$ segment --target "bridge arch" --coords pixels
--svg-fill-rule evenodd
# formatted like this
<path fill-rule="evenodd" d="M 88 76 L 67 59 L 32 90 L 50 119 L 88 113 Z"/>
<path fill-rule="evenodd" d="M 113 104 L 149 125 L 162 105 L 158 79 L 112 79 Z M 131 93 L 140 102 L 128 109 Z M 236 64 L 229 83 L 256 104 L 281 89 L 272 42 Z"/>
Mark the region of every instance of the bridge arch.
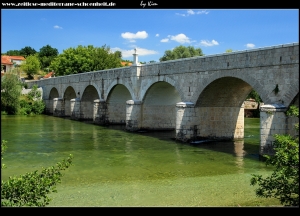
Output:
<path fill-rule="evenodd" d="M 132 99 L 132 95 L 126 86 L 122 84 L 115 84 L 110 90 L 106 100 L 107 110 L 107 117 L 110 124 L 126 124 L 126 101 L 130 100 Z"/>
<path fill-rule="evenodd" d="M 48 114 L 53 114 L 53 103 L 54 105 L 53 100 L 55 98 L 59 98 L 59 93 L 56 87 L 52 87 L 51 90 L 50 89 L 48 96 L 47 94 L 45 98 L 44 97 L 45 107 L 45 113 Z M 44 93 L 46 94 L 46 92 Z"/>
<path fill-rule="evenodd" d="M 83 120 L 93 120 L 94 106 L 94 100 L 99 99 L 100 99 L 100 97 L 98 93 L 98 90 L 92 85 L 88 85 L 84 90 L 82 96 L 81 95 L 80 108 L 80 119 Z"/>
<path fill-rule="evenodd" d="M 48 99 L 51 100 L 53 100 L 55 98 L 59 98 L 59 93 L 57 89 L 58 88 L 52 87 L 50 91 Z"/>
<path fill-rule="evenodd" d="M 177 85 L 176 81 L 173 79 L 169 77 L 165 76 L 157 76 L 159 77 L 155 77 L 142 80 L 141 84 L 140 99 L 143 100 L 145 96 L 145 95 L 149 89 L 152 85 L 158 82 L 165 82 L 169 84 L 175 88 L 179 95 L 182 100 L 184 97 L 184 93 L 181 88 L 178 87 L 181 85 Z"/>
<path fill-rule="evenodd" d="M 226 76 L 216 79 L 208 84 L 201 92 L 195 104 L 195 108 L 198 115 L 197 132 L 197 136 L 204 137 L 217 137 L 223 139 L 231 139 L 244 138 L 244 109 L 243 104 L 247 96 L 251 91 L 253 89 L 251 85 L 239 78 Z"/>
<path fill-rule="evenodd" d="M 176 116 L 176 104 L 181 101 L 181 97 L 179 93 L 175 87 L 169 83 L 165 81 L 157 81 L 150 86 L 144 96 L 142 106 L 142 128 L 146 129 L 157 130 L 174 130 L 176 125 L 176 119 L 173 117 Z"/>
<path fill-rule="evenodd" d="M 116 79 L 118 80 L 113 80 L 108 86 L 107 90 L 107 94 L 106 95 L 105 94 L 103 99 L 106 100 L 107 100 L 108 97 L 114 87 L 119 84 L 123 85 L 127 88 L 127 92 L 128 90 L 130 94 L 132 99 L 137 100 L 136 96 L 132 87 L 131 86 L 133 85 L 129 85 L 129 83 L 128 82 L 124 81 L 121 79 Z M 125 103 L 126 105 L 126 102 Z"/>
<path fill-rule="evenodd" d="M 241 72 L 240 74 L 235 73 L 234 76 L 232 72 L 221 71 L 223 72 L 220 71 L 216 72 L 211 76 L 205 79 L 205 82 L 203 82 L 203 85 L 198 85 L 197 89 L 196 89 L 195 93 L 190 101 L 196 104 L 200 96 L 200 95 L 205 88 L 215 81 L 219 79 L 229 77 L 238 79 L 243 81 L 252 87 L 260 96 L 264 102 L 268 103 L 269 101 L 268 96 L 267 98 L 268 92 L 265 92 L 265 91 L 262 84 L 256 79 L 251 76 L 246 75 Z M 221 88 L 221 86 L 218 87 Z"/>
<path fill-rule="evenodd" d="M 101 95 L 99 86 L 94 82 L 93 83 L 89 82 L 85 82 L 83 85 L 79 85 L 81 86 L 77 89 L 79 89 L 77 93 L 77 97 L 80 98 L 82 98 L 82 95 L 84 94 L 84 90 L 85 92 L 88 86 L 90 88 L 92 85 L 94 88 L 94 90 L 96 90 L 98 96 L 100 97 Z M 74 89 L 76 93 L 76 89 L 78 88 L 74 88 Z M 99 99 L 101 98 L 96 98 Z"/>
<path fill-rule="evenodd" d="M 71 105 L 70 100 L 76 98 L 77 96 L 77 95 L 73 87 L 71 86 L 67 86 L 67 88 L 63 91 L 64 93 L 63 97 L 64 103 L 65 116 L 70 116 L 71 114 Z"/>

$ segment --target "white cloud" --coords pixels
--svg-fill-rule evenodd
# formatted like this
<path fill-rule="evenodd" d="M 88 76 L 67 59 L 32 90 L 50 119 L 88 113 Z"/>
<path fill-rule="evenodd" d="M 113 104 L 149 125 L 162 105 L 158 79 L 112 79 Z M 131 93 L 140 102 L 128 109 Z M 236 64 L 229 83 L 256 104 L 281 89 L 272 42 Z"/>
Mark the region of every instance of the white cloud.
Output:
<path fill-rule="evenodd" d="M 157 37 L 159 37 L 159 34 L 154 35 Z"/>
<path fill-rule="evenodd" d="M 208 47 L 206 46 L 212 46 L 219 45 L 219 43 L 215 40 L 210 41 L 206 40 L 201 40 L 200 43 L 200 45 Z"/>
<path fill-rule="evenodd" d="M 163 39 L 159 42 L 163 42 L 164 43 L 169 41 L 169 39 L 167 38 Z"/>
<path fill-rule="evenodd" d="M 131 42 L 135 42 L 135 39 L 146 39 L 148 37 L 148 33 L 145 31 L 138 31 L 137 33 L 133 33 L 127 32 L 121 34 L 122 38 L 129 40 Z"/>
<path fill-rule="evenodd" d="M 154 50 L 150 50 L 142 48 L 136 47 L 135 47 L 137 51 L 138 55 L 138 56 L 142 56 L 158 54 L 158 52 Z M 134 50 L 134 49 L 127 50 L 123 50 L 117 47 L 110 49 L 114 52 L 117 51 L 121 51 L 122 55 L 122 57 L 126 58 L 131 57 L 133 58 Z"/>
<path fill-rule="evenodd" d="M 55 25 L 54 28 L 57 29 L 61 29 L 63 28 L 57 25 Z"/>
<path fill-rule="evenodd" d="M 179 43 L 183 43 L 181 44 L 187 43 L 191 43 L 190 39 L 184 34 L 180 33 L 182 34 L 179 34 L 175 36 L 170 35 L 167 37 L 171 39 L 169 40 L 173 40 Z"/>
<path fill-rule="evenodd" d="M 187 17 L 185 16 L 195 15 L 204 14 L 208 14 L 209 12 L 205 10 L 193 11 L 195 10 L 187 10 L 186 13 L 180 14 L 182 13 L 176 13 L 176 15 L 182 16 Z"/>
<path fill-rule="evenodd" d="M 249 43 L 245 45 L 247 48 L 251 48 L 250 49 L 255 47 L 255 45 L 251 43 Z"/>

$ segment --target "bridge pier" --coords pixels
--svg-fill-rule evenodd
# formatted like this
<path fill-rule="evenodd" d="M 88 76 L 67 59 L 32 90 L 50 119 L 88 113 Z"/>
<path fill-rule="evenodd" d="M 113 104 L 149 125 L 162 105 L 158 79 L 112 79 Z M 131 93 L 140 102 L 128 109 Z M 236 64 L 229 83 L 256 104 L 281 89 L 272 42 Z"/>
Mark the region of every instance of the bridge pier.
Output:
<path fill-rule="evenodd" d="M 287 132 L 287 118 L 285 114 L 285 111 L 287 111 L 287 107 L 282 104 L 267 104 L 260 107 L 260 155 L 266 155 L 264 154 L 270 155 L 274 154 L 273 143 L 275 139 L 274 140 L 274 135 L 277 134 L 286 134 Z"/>
<path fill-rule="evenodd" d="M 55 116 L 60 117 L 65 116 L 64 100 L 63 98 L 54 98 L 53 101 L 53 116 Z"/>
<path fill-rule="evenodd" d="M 96 99 L 95 101 L 94 99 L 94 103 L 93 120 L 94 124 L 103 125 L 105 125 L 109 123 L 107 113 L 107 105 L 105 100 L 100 99 Z"/>
<path fill-rule="evenodd" d="M 188 141 L 193 138 L 196 138 L 197 134 L 197 122 L 198 118 L 195 107 L 194 103 L 190 102 L 180 102 L 176 104 L 176 132 L 175 139 L 178 140 L 185 142 Z"/>
<path fill-rule="evenodd" d="M 80 98 L 73 98 L 75 99 L 71 99 L 70 102 L 70 114 L 71 112 L 70 118 L 74 120 L 79 120 L 80 118 L 80 102 L 81 102 Z"/>
<path fill-rule="evenodd" d="M 126 130 L 131 131 L 136 131 L 142 128 L 142 119 L 141 115 L 142 105 L 142 101 L 139 101 L 129 100 L 127 101 L 126 102 Z"/>
<path fill-rule="evenodd" d="M 47 99 L 42 100 L 44 101 L 45 105 L 45 114 L 53 114 L 53 100 Z"/>

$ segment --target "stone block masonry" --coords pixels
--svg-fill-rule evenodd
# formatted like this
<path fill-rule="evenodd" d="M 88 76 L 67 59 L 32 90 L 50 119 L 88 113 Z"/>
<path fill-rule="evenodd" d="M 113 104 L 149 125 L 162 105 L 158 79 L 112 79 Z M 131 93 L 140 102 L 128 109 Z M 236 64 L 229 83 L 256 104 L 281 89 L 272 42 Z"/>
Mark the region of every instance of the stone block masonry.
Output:
<path fill-rule="evenodd" d="M 201 137 L 221 139 L 242 139 L 244 135 L 244 101 L 253 88 L 260 95 L 264 104 L 261 108 L 261 128 L 260 153 L 270 152 L 274 134 L 292 131 L 292 124 L 299 120 L 285 117 L 284 110 L 295 103 L 295 98 L 299 97 L 299 43 L 294 43 L 275 46 L 221 54 L 196 57 L 142 65 L 137 63 L 132 66 L 51 78 L 37 81 L 27 82 L 29 88 L 35 84 L 43 90 L 43 96 L 48 112 L 56 116 L 69 116 L 73 119 L 82 120 L 91 120 L 97 124 L 126 124 L 127 131 L 135 131 L 143 129 L 154 130 L 174 130 L 174 138 L 186 142 L 197 137 Z M 134 61 L 137 61 L 137 52 L 134 52 Z"/>

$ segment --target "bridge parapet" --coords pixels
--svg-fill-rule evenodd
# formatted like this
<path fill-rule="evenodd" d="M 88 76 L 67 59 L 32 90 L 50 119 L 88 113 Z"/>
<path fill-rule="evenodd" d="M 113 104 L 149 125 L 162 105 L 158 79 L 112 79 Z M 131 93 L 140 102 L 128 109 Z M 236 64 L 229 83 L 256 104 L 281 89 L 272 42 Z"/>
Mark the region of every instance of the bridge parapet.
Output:
<path fill-rule="evenodd" d="M 140 65 L 135 63 L 132 66 L 50 78 L 26 83 L 30 89 L 35 84 L 43 89 L 43 99 L 47 105 L 47 110 L 55 115 L 66 114 L 75 119 L 92 119 L 95 123 L 102 124 L 125 123 L 127 130 L 149 129 L 171 129 L 176 131 L 176 138 L 185 141 L 197 136 L 227 139 L 239 139 L 244 137 L 244 109 L 242 105 L 247 95 L 253 88 L 259 94 L 265 104 L 282 104 L 287 108 L 299 92 L 299 43 L 289 44 L 236 52 L 174 60 L 170 61 Z M 283 114 L 282 109 L 272 108 L 266 106 L 261 109 L 262 122 L 266 123 L 265 128 L 261 127 L 261 149 L 272 141 L 272 135 L 274 131 L 283 131 Z M 273 126 L 269 128 L 270 116 L 266 115 L 275 109 L 272 122 Z M 53 107 L 53 98 L 63 98 L 65 103 L 60 104 L 61 100 L 54 100 L 57 106 Z"/>
<path fill-rule="evenodd" d="M 186 73 L 212 71 L 235 69 L 249 67 L 263 67 L 272 65 L 295 64 L 299 63 L 299 43 L 291 43 L 293 44 L 288 44 L 263 48 L 241 51 L 211 55 L 196 57 L 173 60 L 158 63 L 154 63 L 143 65 L 141 69 L 141 75 L 144 76 L 163 75 L 181 73 Z"/>

